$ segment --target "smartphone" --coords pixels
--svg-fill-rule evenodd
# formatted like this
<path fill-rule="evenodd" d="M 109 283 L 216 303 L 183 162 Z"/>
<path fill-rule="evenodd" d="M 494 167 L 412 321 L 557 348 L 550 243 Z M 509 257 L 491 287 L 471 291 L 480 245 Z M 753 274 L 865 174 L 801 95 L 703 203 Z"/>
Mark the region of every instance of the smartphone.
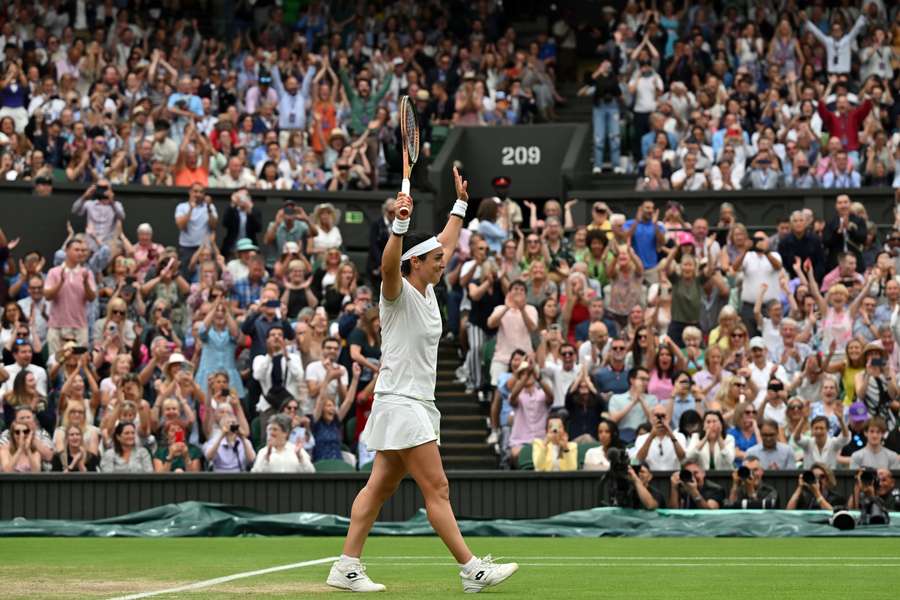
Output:
<path fill-rule="evenodd" d="M 73 356 L 74 355 L 81 355 L 87 353 L 87 348 L 83 346 L 75 346 L 71 348 Z"/>
<path fill-rule="evenodd" d="M 880 357 L 876 357 L 872 359 L 871 364 L 874 367 L 883 367 L 885 366 L 885 362 L 884 358 Z"/>
<path fill-rule="evenodd" d="M 175 443 L 184 443 L 185 439 L 185 434 L 184 430 L 180 430 L 176 431 L 174 439 Z"/>

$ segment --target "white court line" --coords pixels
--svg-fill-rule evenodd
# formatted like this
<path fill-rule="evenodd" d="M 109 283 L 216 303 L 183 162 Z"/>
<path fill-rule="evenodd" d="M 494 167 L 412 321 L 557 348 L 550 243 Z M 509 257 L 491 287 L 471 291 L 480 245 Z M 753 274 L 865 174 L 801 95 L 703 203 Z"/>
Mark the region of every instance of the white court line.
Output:
<path fill-rule="evenodd" d="M 774 562 L 770 563 L 719 563 L 715 563 L 715 567 L 768 567 L 817 567 L 826 566 L 820 563 L 799 562 L 787 563 Z M 445 562 L 387 562 L 381 563 L 372 560 L 364 561 L 367 565 L 384 567 L 393 566 L 442 566 L 459 568 L 457 564 L 451 561 Z M 709 563 L 677 563 L 670 563 L 616 564 L 617 568 L 688 567 L 695 568 L 709 568 Z M 518 562 L 519 566 L 536 567 L 588 567 L 597 566 L 597 562 L 567 562 L 549 563 L 545 562 L 533 563 Z M 900 562 L 872 562 L 868 563 L 847 563 L 827 566 L 831 567 L 900 567 Z"/>
<path fill-rule="evenodd" d="M 625 557 L 619 556 L 596 556 L 588 555 L 566 556 L 555 555 L 551 556 L 525 555 L 505 555 L 494 557 L 495 560 L 516 559 L 555 560 L 599 560 L 622 561 L 706 561 L 710 559 L 717 559 L 721 556 L 629 556 Z M 728 556 L 728 560 L 739 561 L 764 561 L 787 560 L 811 562 L 833 561 L 838 562 L 847 559 L 840 557 L 781 556 Z M 375 556 L 361 559 L 365 562 L 371 562 L 384 560 L 437 559 L 446 559 L 447 555 L 412 555 L 408 556 L 396 555 L 389 555 L 385 556 Z M 889 560 L 900 561 L 900 556 L 896 557 L 872 556 L 876 560 Z"/>
<path fill-rule="evenodd" d="M 252 571 L 239 573 L 167 589 L 140 593 L 113 598 L 112 600 L 136 600 L 160 595 L 176 593 L 200 589 L 217 585 L 240 579 L 282 571 L 322 564 L 338 560 L 339 557 L 334 556 L 319 559 L 283 565 Z"/>

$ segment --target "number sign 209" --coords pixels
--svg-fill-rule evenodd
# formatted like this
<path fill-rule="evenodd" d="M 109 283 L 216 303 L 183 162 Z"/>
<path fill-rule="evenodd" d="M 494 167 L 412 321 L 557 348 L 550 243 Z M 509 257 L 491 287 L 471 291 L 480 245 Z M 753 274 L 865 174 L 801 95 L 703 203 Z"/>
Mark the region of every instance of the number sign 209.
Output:
<path fill-rule="evenodd" d="M 525 165 L 536 165 L 540 164 L 541 158 L 541 151 L 539 146 L 505 146 L 501 148 L 502 158 L 502 165 L 506 166 Z"/>

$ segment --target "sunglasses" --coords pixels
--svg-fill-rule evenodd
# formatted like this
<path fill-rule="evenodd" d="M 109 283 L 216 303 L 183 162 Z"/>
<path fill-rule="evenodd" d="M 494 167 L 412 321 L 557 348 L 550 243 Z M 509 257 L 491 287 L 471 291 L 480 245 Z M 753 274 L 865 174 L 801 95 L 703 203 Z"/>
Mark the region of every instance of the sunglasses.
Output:
<path fill-rule="evenodd" d="M 298 410 L 298 406 L 290 405 L 289 405 L 285 407 L 285 409 L 286 411 L 295 412 Z"/>
<path fill-rule="evenodd" d="M 693 382 L 689 379 L 684 379 L 677 382 L 678 384 L 687 385 L 691 385 Z"/>
<path fill-rule="evenodd" d="M 127 313 L 125 311 L 121 310 L 112 310 L 111 313 L 113 315 L 118 315 L 123 316 Z"/>
<path fill-rule="evenodd" d="M 755 410 L 745 410 L 744 413 L 745 415 L 752 414 L 757 414 L 759 413 Z"/>
<path fill-rule="evenodd" d="M 802 406 L 796 405 L 791 405 L 793 406 L 788 406 L 788 409 L 791 410 L 801 410 L 802 408 Z"/>
<path fill-rule="evenodd" d="M 575 353 L 571 351 L 561 352 L 561 356 L 574 356 L 575 354 Z"/>
<path fill-rule="evenodd" d="M 731 337 L 741 338 L 745 337 L 745 334 L 743 333 L 733 333 L 732 332 Z"/>
<path fill-rule="evenodd" d="M 85 412 L 84 410 L 80 410 L 74 409 L 69 411 L 70 414 L 85 414 Z"/>

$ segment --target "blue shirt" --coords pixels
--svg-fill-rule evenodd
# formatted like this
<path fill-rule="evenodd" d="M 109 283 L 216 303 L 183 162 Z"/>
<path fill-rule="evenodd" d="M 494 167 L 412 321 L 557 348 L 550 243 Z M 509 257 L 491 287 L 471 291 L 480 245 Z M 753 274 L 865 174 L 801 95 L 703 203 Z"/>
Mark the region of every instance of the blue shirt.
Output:
<path fill-rule="evenodd" d="M 238 301 L 240 308 L 245 309 L 259 299 L 262 289 L 266 282 L 265 278 L 255 283 L 250 281 L 249 278 L 245 277 L 234 282 L 233 289 L 233 294 Z"/>
<path fill-rule="evenodd" d="M 636 225 L 637 228 L 632 237 L 632 245 L 640 258 L 645 269 L 650 269 L 655 267 L 658 263 L 658 258 L 656 238 L 656 229 L 665 235 L 665 229 L 661 223 L 657 222 L 655 229 L 651 221 L 645 221 L 635 222 L 634 218 L 625 223 L 624 229 L 629 230 Z"/>
<path fill-rule="evenodd" d="M 749 438 L 745 438 L 740 429 L 736 427 L 731 427 L 727 433 L 735 439 L 735 447 L 745 452 L 750 448 L 754 446 L 758 443 L 755 433 Z M 735 466 L 740 467 L 743 461 L 741 459 L 735 458 Z"/>
<path fill-rule="evenodd" d="M 499 417 L 499 422 L 501 427 L 509 423 L 509 416 L 512 412 L 512 407 L 509 402 L 511 391 L 508 386 L 508 382 L 512 374 L 507 372 L 500 375 L 498 379 L 498 384 L 497 389 L 500 395 L 501 403 L 501 407 Z"/>
<path fill-rule="evenodd" d="M 342 460 L 341 447 L 341 421 L 336 415 L 331 422 L 327 423 L 324 419 L 320 419 L 314 422 L 312 429 L 312 433 L 316 440 L 312 458 L 313 462 L 321 460 L 333 459 Z"/>
<path fill-rule="evenodd" d="M 624 368 L 620 371 L 616 371 L 608 366 L 602 368 L 593 375 L 593 382 L 599 393 L 610 392 L 614 394 L 621 394 L 627 392 L 629 388 L 628 379 L 628 369 Z"/>
<path fill-rule="evenodd" d="M 678 425 L 683 414 L 689 410 L 695 410 L 696 402 L 694 397 L 689 394 L 686 398 L 673 397 L 673 410 L 671 422 L 671 426 L 674 431 L 678 429 Z"/>
<path fill-rule="evenodd" d="M 189 220 L 185 229 L 181 230 L 179 234 L 179 245 L 183 247 L 194 248 L 201 246 L 207 240 L 210 233 L 209 220 L 210 212 L 214 217 L 218 217 L 216 209 L 214 205 L 208 205 L 201 203 L 194 207 L 191 206 L 189 202 L 181 202 L 176 206 L 175 217 L 177 218 L 186 214 L 190 214 Z"/>

